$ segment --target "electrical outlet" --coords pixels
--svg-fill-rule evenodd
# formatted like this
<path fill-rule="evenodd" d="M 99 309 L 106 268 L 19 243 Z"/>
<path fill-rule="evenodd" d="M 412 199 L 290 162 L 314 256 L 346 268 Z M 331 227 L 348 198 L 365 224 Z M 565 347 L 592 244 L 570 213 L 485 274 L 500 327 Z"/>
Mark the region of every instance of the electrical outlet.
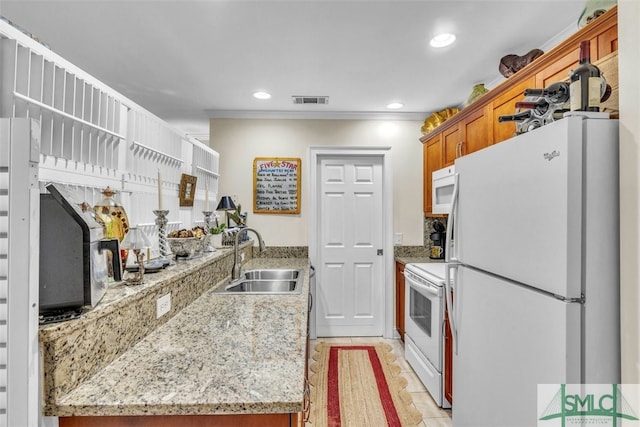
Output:
<path fill-rule="evenodd" d="M 169 293 L 157 299 L 157 318 L 161 317 L 170 311 L 171 307 L 171 294 Z"/>

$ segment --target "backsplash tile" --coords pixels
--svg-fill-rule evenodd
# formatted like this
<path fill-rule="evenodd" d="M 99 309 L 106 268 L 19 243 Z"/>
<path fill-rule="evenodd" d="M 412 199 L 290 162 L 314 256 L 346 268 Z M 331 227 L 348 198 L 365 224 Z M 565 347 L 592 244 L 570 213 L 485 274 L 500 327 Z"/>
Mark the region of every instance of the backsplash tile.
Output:
<path fill-rule="evenodd" d="M 433 225 L 437 221 L 443 224 L 446 229 L 447 223 L 446 218 L 438 217 L 437 218 L 431 217 L 424 217 L 424 246 L 429 254 L 433 246 L 433 242 L 429 236 L 434 232 Z M 447 230 L 444 231 L 447 232 Z"/>
<path fill-rule="evenodd" d="M 258 246 L 253 246 L 253 257 L 256 258 L 308 258 L 308 246 L 297 246 L 275 247 L 271 247 L 267 246 L 266 252 L 260 253 Z"/>
<path fill-rule="evenodd" d="M 394 258 L 404 258 L 423 257 L 427 257 L 429 254 L 428 250 L 423 246 L 394 246 Z"/>

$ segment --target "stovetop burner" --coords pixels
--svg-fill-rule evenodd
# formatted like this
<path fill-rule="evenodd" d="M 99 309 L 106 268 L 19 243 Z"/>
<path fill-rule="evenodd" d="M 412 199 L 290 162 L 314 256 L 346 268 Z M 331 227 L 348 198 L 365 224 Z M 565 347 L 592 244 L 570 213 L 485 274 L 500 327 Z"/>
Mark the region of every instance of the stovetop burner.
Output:
<path fill-rule="evenodd" d="M 83 308 L 78 308 L 73 310 L 65 309 L 53 310 L 42 313 L 40 313 L 39 318 L 39 324 L 41 325 L 57 323 L 65 321 L 79 318 L 83 312 Z"/>

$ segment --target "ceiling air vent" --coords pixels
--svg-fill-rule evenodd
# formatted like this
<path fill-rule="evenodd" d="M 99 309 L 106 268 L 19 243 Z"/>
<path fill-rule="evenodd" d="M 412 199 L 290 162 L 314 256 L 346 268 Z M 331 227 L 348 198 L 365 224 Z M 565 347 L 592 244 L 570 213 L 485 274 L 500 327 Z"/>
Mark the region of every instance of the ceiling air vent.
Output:
<path fill-rule="evenodd" d="M 292 96 L 293 102 L 295 104 L 320 104 L 324 105 L 328 104 L 329 100 L 329 96 Z"/>

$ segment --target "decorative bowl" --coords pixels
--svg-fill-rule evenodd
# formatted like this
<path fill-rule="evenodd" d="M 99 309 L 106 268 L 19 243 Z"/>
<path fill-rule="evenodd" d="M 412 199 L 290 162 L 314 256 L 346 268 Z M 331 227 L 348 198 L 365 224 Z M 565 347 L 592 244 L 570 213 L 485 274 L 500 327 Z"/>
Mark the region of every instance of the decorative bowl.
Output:
<path fill-rule="evenodd" d="M 201 238 L 192 237 L 180 238 L 167 238 L 167 240 L 171 249 L 172 253 L 178 257 L 192 257 L 196 255 L 201 254 L 208 245 L 211 235 L 206 235 Z"/>

